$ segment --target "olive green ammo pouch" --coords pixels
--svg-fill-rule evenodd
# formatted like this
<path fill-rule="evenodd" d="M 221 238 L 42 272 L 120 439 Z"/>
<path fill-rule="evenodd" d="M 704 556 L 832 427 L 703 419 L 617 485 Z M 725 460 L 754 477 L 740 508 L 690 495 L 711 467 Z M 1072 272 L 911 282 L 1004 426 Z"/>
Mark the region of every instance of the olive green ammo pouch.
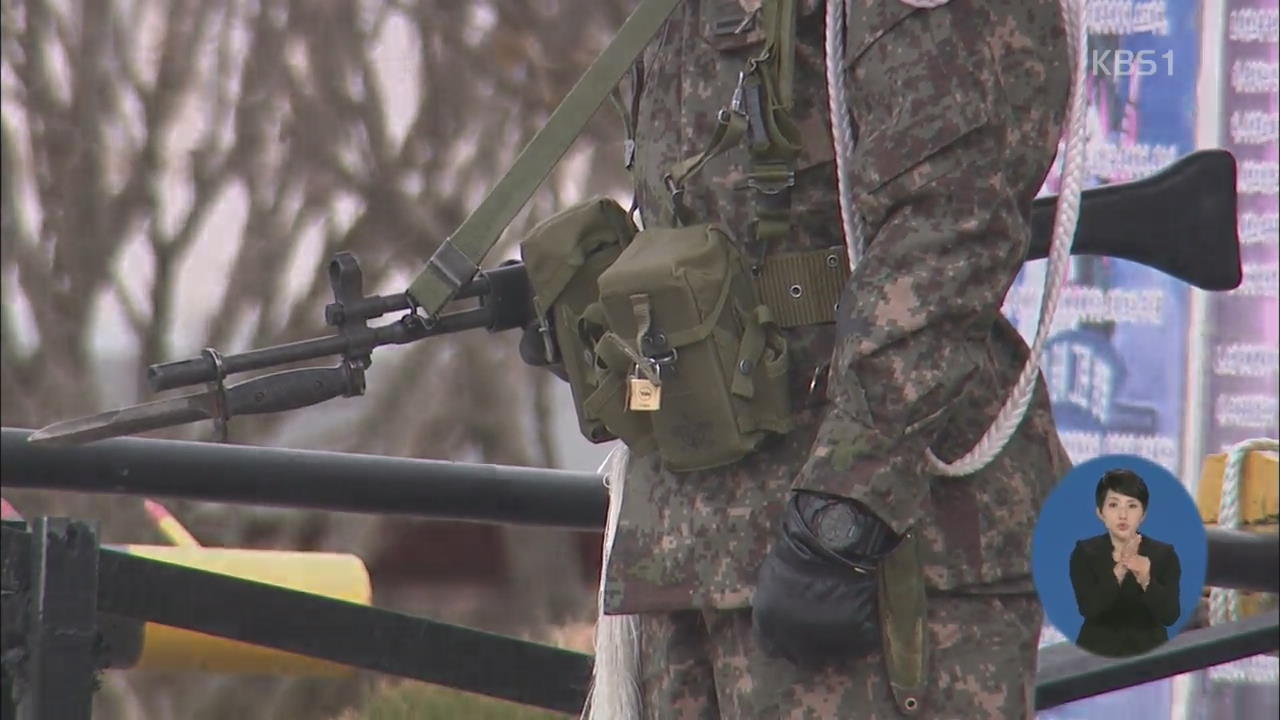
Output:
<path fill-rule="evenodd" d="M 755 449 L 769 432 L 785 433 L 792 428 L 788 393 L 786 345 L 768 308 L 759 300 L 741 254 L 724 232 L 712 224 L 641 231 L 599 278 L 600 301 L 607 331 L 597 345 L 596 356 L 604 371 L 595 395 L 587 399 L 588 411 L 598 413 L 613 432 L 630 444 L 636 418 L 650 425 L 655 447 L 669 469 L 682 472 L 733 463 Z M 617 405 L 618 395 L 629 401 L 626 407 Z"/>
<path fill-rule="evenodd" d="M 643 448 L 648 426 L 648 419 L 627 416 L 623 411 L 625 397 L 612 387 L 614 397 L 599 398 L 600 380 L 606 376 L 595 357 L 595 347 L 605 333 L 599 305 L 597 279 L 618 257 L 637 231 L 627 212 L 615 202 L 606 198 L 594 198 L 579 203 L 544 220 L 520 243 L 520 250 L 535 294 L 534 303 L 546 339 L 549 330 L 568 379 L 582 434 L 593 442 L 605 442 L 619 436 L 631 439 Z M 612 419 L 607 429 L 599 413 L 586 412 L 587 398 L 597 396 L 599 411 L 610 415 Z"/>

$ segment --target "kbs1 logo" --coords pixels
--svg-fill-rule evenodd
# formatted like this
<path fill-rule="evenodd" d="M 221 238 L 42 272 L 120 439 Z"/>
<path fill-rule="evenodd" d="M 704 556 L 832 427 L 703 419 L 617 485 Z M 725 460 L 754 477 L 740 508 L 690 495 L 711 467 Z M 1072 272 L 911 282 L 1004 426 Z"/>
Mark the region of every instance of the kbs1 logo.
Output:
<path fill-rule="evenodd" d="M 1173 50 L 1168 50 L 1161 53 L 1151 49 L 1135 50 L 1121 49 L 1093 49 L 1090 54 L 1090 73 L 1097 77 L 1127 77 L 1132 76 L 1147 77 L 1161 75 L 1172 76 L 1174 68 Z"/>

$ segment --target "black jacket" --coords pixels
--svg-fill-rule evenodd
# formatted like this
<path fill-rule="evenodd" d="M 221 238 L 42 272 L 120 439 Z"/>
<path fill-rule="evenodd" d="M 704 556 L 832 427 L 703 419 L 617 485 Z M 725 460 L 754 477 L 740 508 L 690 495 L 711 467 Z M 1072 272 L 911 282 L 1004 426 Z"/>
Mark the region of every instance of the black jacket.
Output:
<path fill-rule="evenodd" d="M 1126 573 L 1122 582 L 1117 583 L 1114 574 L 1113 546 L 1108 533 L 1078 541 L 1070 559 L 1070 575 L 1079 611 L 1085 619 L 1076 642 L 1078 646 L 1096 654 L 1114 657 L 1140 654 L 1158 646 L 1169 639 L 1165 627 L 1175 623 L 1180 614 L 1179 588 L 1180 580 L 1180 562 L 1172 545 L 1142 536 L 1138 553 L 1149 558 L 1151 563 L 1150 581 L 1145 592 L 1131 572 Z"/>

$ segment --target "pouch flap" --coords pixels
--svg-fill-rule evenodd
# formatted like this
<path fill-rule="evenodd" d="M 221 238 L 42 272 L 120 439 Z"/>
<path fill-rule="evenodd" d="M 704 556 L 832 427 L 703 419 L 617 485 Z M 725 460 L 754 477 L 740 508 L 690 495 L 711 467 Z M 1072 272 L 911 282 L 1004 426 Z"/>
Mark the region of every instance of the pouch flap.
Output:
<path fill-rule="evenodd" d="M 548 218 L 534 228 L 520 243 L 520 249 L 535 295 L 535 302 L 540 313 L 545 312 L 555 301 L 592 254 L 605 246 L 613 245 L 621 247 L 628 243 L 637 229 L 624 209 L 610 198 L 597 197 L 576 204 Z"/>
<path fill-rule="evenodd" d="M 600 293 L 610 329 L 629 341 L 634 341 L 638 326 L 631 297 L 638 294 L 647 295 L 650 306 L 653 332 L 662 334 L 672 348 L 704 338 L 725 306 L 728 284 L 737 268 L 731 267 L 737 260 L 728 237 L 716 226 L 700 225 L 691 227 L 653 229 L 642 231 L 598 280 Z"/>

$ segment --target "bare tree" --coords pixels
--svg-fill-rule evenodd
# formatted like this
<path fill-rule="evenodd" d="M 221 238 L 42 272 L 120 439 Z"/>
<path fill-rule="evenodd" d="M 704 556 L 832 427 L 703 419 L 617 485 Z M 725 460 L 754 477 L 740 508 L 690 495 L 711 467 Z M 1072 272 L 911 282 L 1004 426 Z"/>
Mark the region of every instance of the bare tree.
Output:
<path fill-rule="evenodd" d="M 28 427 L 141 399 L 136 383 L 146 364 L 188 355 L 207 345 L 233 351 L 321 334 L 327 260 L 338 249 L 356 252 L 366 273 L 366 291 L 398 292 L 492 185 L 626 15 L 626 1 L 550 0 L 525 3 L 371 0 L 4 0 L 2 6 L 2 309 L 0 313 L 0 418 L 5 426 Z M 403 455 L 534 465 L 556 465 L 547 432 L 548 380 L 517 362 L 513 337 L 480 336 L 437 338 L 409 348 L 376 354 L 368 398 L 310 410 L 305 420 L 268 416 L 233 421 L 233 441 Z M 256 543 L 360 551 L 379 541 L 388 526 L 364 518 L 188 506 L 210 541 L 243 543 L 253 525 Z M 564 616 L 567 591 L 590 608 L 590 591 L 562 561 L 569 539 L 562 533 L 521 530 L 508 543 L 530 623 Z M 572 169 L 554 175 L 513 228 L 522 229 L 589 187 L 623 187 L 615 123 L 605 116 L 574 146 Z M 19 504 L 29 511 L 98 518 L 112 541 L 147 541 L 136 502 L 26 493 Z M 163 710 L 166 699 L 148 696 L 149 717 L 170 717 L 189 709 Z M 203 429 L 182 429 L 159 435 L 197 438 Z M 115 353 L 129 364 L 106 364 Z"/>

